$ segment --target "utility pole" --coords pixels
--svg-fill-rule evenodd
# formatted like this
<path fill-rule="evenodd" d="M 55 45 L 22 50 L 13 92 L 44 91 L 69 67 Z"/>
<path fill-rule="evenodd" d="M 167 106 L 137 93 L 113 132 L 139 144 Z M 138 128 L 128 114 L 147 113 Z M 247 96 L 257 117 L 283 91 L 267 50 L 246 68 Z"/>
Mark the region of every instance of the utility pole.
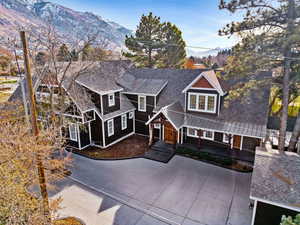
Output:
<path fill-rule="evenodd" d="M 38 126 L 37 121 L 37 116 L 36 107 L 32 82 L 31 73 L 30 63 L 28 51 L 28 45 L 26 37 L 25 31 L 20 31 L 20 35 L 23 48 L 24 61 L 26 74 L 27 83 L 28 91 L 28 95 L 30 104 L 31 120 L 32 131 L 33 135 L 37 137 L 39 134 Z M 49 206 L 48 195 L 47 191 L 45 174 L 42 160 L 41 159 L 39 153 L 37 153 L 36 156 L 37 165 L 39 180 L 39 184 L 43 201 L 43 206 L 44 214 L 48 221 L 50 222 L 51 218 L 50 217 Z"/>
<path fill-rule="evenodd" d="M 23 81 L 26 82 L 25 77 L 22 77 L 20 68 L 19 63 L 17 57 L 16 49 L 14 47 L 14 52 L 16 64 L 18 69 L 18 73 L 20 78 L 20 83 L 22 94 L 22 98 L 24 107 L 25 115 L 26 122 L 28 127 L 30 127 L 30 123 L 29 118 L 28 108 L 27 104 L 26 97 L 25 89 Z"/>

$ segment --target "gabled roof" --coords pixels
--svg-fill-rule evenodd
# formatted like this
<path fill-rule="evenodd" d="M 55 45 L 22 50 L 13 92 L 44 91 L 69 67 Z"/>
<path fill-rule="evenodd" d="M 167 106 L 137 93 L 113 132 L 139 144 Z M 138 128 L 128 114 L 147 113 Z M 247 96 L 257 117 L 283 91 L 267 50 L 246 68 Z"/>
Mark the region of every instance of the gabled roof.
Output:
<path fill-rule="evenodd" d="M 147 125 L 155 119 L 161 113 L 165 116 L 175 129 L 177 130 L 181 128 L 184 122 L 184 114 L 183 109 L 180 103 L 178 102 L 177 102 L 170 105 L 164 107 L 159 110 L 151 119 L 146 122 L 146 126 Z"/>
<path fill-rule="evenodd" d="M 214 71 L 215 70 L 207 70 L 209 71 L 204 71 L 197 77 L 186 87 L 184 89 L 182 92 L 184 93 L 185 92 L 193 86 L 199 79 L 204 78 L 210 83 L 215 90 L 219 92 L 219 94 L 223 96 L 225 93 L 225 92 L 222 87 L 217 76 Z"/>
<path fill-rule="evenodd" d="M 76 82 L 81 85 L 99 94 L 106 94 L 113 91 L 120 91 L 124 89 L 115 82 L 122 76 L 125 71 L 133 65 L 129 61 L 119 60 L 115 60 L 113 61 L 107 61 L 97 62 L 92 68 L 85 72 L 81 74 L 76 78 Z"/>
<path fill-rule="evenodd" d="M 159 79 L 146 79 L 140 78 L 136 79 L 132 74 L 127 73 L 120 77 L 117 81 L 117 83 L 125 89 L 124 92 L 129 93 L 137 94 L 141 94 L 157 96 L 167 84 L 168 82 L 167 80 Z"/>

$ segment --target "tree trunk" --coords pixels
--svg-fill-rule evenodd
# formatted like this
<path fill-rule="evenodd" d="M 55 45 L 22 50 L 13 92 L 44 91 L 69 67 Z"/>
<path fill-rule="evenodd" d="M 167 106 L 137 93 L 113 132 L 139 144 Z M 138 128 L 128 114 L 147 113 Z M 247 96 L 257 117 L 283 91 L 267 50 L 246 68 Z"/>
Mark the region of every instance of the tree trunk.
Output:
<path fill-rule="evenodd" d="M 295 125 L 291 138 L 290 142 L 289 143 L 288 150 L 290 151 L 294 151 L 296 147 L 296 145 L 300 135 L 300 112 L 299 112 Z"/>
<path fill-rule="evenodd" d="M 289 0 L 288 7 L 288 13 L 287 17 L 288 23 L 287 27 L 286 36 L 287 42 L 283 52 L 284 58 L 284 67 L 283 88 L 283 105 L 280 124 L 279 141 L 278 147 L 279 151 L 284 151 L 285 145 L 286 132 L 287 124 L 288 113 L 289 95 L 289 81 L 291 62 L 291 51 L 290 36 L 293 32 L 294 30 L 295 14 L 295 1 L 293 0 Z"/>
<path fill-rule="evenodd" d="M 152 68 L 152 49 L 150 48 L 148 52 L 148 67 L 151 68 Z"/>

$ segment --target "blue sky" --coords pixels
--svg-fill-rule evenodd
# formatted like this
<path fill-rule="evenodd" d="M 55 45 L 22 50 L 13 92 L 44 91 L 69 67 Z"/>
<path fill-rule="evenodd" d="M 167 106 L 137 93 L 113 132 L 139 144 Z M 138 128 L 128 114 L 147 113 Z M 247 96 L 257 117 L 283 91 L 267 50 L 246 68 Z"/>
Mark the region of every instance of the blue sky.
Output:
<path fill-rule="evenodd" d="M 139 22 L 140 16 L 147 13 L 152 12 L 156 15 L 161 17 L 161 21 L 169 21 L 177 25 L 182 30 L 184 39 L 189 46 L 201 46 L 211 48 L 219 47 L 223 48 L 232 46 L 236 41 L 235 37 L 228 38 L 218 36 L 218 30 L 233 20 L 237 20 L 238 16 L 231 14 L 227 11 L 218 9 L 219 0 L 191 0 L 187 1 L 181 0 L 83 0 L 54 0 L 52 1 L 79 11 L 87 11 L 95 13 L 106 19 L 108 19 L 118 23 L 130 29 L 135 30 Z"/>

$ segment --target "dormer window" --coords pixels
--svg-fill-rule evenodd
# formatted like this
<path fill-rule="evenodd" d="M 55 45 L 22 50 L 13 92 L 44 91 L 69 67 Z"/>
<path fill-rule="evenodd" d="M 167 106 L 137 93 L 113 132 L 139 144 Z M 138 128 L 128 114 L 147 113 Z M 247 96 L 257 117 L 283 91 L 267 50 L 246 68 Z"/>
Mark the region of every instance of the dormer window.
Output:
<path fill-rule="evenodd" d="M 215 94 L 194 93 L 193 93 L 189 93 L 188 96 L 188 110 L 192 111 L 205 112 L 212 113 L 216 113 L 217 103 L 217 95 Z"/>
<path fill-rule="evenodd" d="M 116 105 L 115 104 L 115 96 L 113 92 L 112 94 L 108 94 L 108 101 L 109 107 Z"/>

